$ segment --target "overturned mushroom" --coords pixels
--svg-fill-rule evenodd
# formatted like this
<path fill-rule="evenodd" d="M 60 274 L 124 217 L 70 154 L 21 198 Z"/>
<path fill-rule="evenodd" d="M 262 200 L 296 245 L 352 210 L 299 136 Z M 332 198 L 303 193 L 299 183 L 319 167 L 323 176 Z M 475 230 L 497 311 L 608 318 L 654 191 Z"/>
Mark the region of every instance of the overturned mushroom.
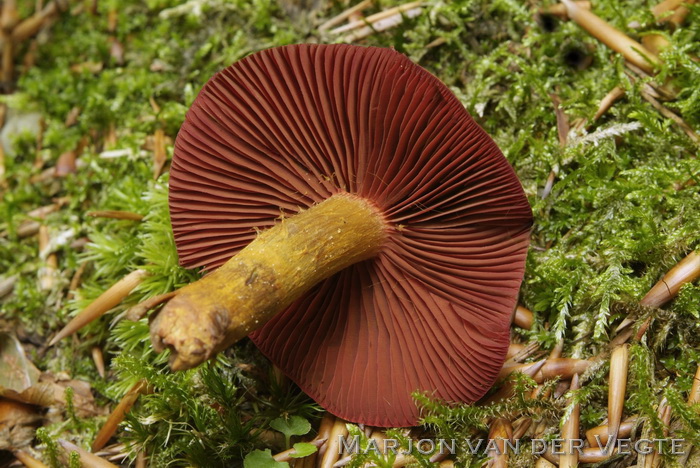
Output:
<path fill-rule="evenodd" d="M 454 95 L 436 78 L 394 50 L 343 45 L 295 45 L 261 51 L 220 72 L 207 83 L 189 111 L 177 138 L 171 172 L 169 201 L 173 228 L 181 265 L 204 268 L 212 273 L 179 291 L 152 322 L 151 333 L 156 349 L 171 348 L 173 369 L 192 368 L 248 334 L 262 351 L 320 405 L 344 419 L 379 426 L 405 426 L 417 423 L 418 412 L 410 393 L 421 390 L 448 401 L 476 401 L 490 388 L 507 354 L 510 325 L 523 272 L 532 213 L 517 177 L 491 138 L 474 122 Z"/>

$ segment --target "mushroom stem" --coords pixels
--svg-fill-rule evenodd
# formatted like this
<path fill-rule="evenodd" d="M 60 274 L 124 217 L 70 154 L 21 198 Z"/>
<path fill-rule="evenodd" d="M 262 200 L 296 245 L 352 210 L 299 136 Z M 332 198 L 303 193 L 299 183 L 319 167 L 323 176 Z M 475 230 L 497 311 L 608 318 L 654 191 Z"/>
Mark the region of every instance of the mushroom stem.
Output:
<path fill-rule="evenodd" d="M 339 193 L 299 214 L 283 220 L 275 226 L 263 232 L 252 242 L 213 273 L 181 289 L 177 296 L 167 303 L 152 324 L 151 335 L 154 346 L 159 351 L 165 347 L 172 348 L 171 366 L 175 371 L 194 367 L 256 330 L 318 283 L 352 264 L 371 258 L 379 252 L 387 236 L 388 227 L 380 211 L 368 200 L 346 193 Z"/>

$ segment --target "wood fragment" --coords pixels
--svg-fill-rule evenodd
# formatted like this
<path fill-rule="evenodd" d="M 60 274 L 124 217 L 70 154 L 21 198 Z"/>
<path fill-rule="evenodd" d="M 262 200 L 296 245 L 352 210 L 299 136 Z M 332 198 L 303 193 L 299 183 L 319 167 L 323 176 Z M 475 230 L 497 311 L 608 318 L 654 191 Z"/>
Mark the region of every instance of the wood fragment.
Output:
<path fill-rule="evenodd" d="M 653 73 L 655 66 L 660 64 L 660 60 L 643 46 L 639 42 L 635 41 L 597 16 L 592 12 L 580 7 L 574 2 L 570 0 L 561 0 L 566 8 L 568 16 L 592 35 L 610 48 L 623 55 L 626 59 L 649 73 Z"/>
<path fill-rule="evenodd" d="M 14 455 L 26 468 L 48 468 L 48 466 L 43 463 L 30 455 L 26 452 L 21 450 L 14 451 Z"/>
<path fill-rule="evenodd" d="M 531 329 L 534 321 L 534 317 L 532 312 L 528 309 L 520 305 L 519 304 L 516 308 L 514 315 L 513 322 L 518 327 L 529 330 Z"/>
<path fill-rule="evenodd" d="M 423 2 L 421 1 L 416 1 L 408 3 L 396 7 L 390 8 L 369 16 L 362 20 L 354 21 L 342 26 L 329 31 L 332 34 L 338 34 L 364 27 L 368 24 L 372 24 L 386 19 L 391 18 L 421 6 Z"/>
<path fill-rule="evenodd" d="M 577 402 L 574 406 L 568 418 L 564 422 L 561 432 L 562 439 L 564 439 L 563 446 L 564 454 L 560 456 L 559 468 L 573 468 L 577 467 L 579 462 L 578 457 L 579 453 L 575 443 L 579 441 L 579 428 L 580 406 Z M 570 390 L 579 390 L 579 379 L 578 374 L 574 374 L 571 383 Z"/>
<path fill-rule="evenodd" d="M 91 448 L 94 453 L 103 448 L 115 433 L 119 425 L 124 419 L 126 415 L 130 410 L 140 395 L 152 392 L 146 380 L 142 379 L 133 386 L 122 398 L 110 415 L 96 436 Z"/>
<path fill-rule="evenodd" d="M 118 468 L 118 466 L 83 449 L 74 444 L 62 439 L 58 439 L 59 444 L 62 446 L 67 453 L 76 452 L 79 454 L 82 465 L 86 468 Z"/>
<path fill-rule="evenodd" d="M 613 441 L 613 445 L 617 439 L 623 411 L 625 399 L 628 369 L 629 359 L 629 353 L 627 345 L 621 345 L 614 349 L 611 356 L 609 380 L 608 411 L 608 435 Z"/>
<path fill-rule="evenodd" d="M 102 349 L 98 346 L 93 346 L 91 350 L 91 354 L 97 370 L 100 377 L 104 378 L 106 374 L 105 369 L 104 359 Z"/>
<path fill-rule="evenodd" d="M 88 216 L 98 218 L 107 218 L 127 220 L 139 221 L 143 220 L 144 216 L 136 213 L 126 211 L 108 210 L 96 210 L 85 213 Z"/>
<path fill-rule="evenodd" d="M 413 18 L 422 13 L 422 7 L 416 7 L 373 22 L 369 25 L 353 32 L 344 37 L 344 42 L 351 43 L 363 39 L 377 32 L 385 31 L 401 24 L 405 18 Z"/>
<path fill-rule="evenodd" d="M 363 1 L 344 11 L 320 25 L 318 28 L 318 32 L 323 32 L 341 23 L 352 16 L 368 8 L 372 5 L 373 1 L 371 0 L 363 0 Z"/>
<path fill-rule="evenodd" d="M 49 346 L 51 346 L 61 339 L 74 333 L 87 324 L 100 317 L 105 313 L 120 303 L 134 288 L 140 284 L 143 279 L 147 274 L 144 270 L 135 270 L 127 275 L 116 283 L 101 295 L 76 316 L 50 341 Z"/>

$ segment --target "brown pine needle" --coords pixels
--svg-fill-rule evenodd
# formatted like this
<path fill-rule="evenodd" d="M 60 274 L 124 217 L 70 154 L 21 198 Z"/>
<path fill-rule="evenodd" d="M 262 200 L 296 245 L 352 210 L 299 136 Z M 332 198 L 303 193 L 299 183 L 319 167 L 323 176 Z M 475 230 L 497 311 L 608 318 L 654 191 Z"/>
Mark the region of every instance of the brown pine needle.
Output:
<path fill-rule="evenodd" d="M 657 20 L 661 20 L 666 17 L 677 9 L 680 5 L 687 0 L 665 0 L 651 8 L 651 12 Z"/>
<path fill-rule="evenodd" d="M 529 343 L 519 351 L 512 356 L 504 363 L 503 368 L 509 367 L 523 361 L 533 355 L 537 351 L 539 350 L 539 344 L 535 342 Z"/>
<path fill-rule="evenodd" d="M 657 411 L 657 415 L 664 425 L 663 432 L 664 438 L 668 436 L 671 416 L 671 408 L 664 396 L 659 404 Z M 646 456 L 644 460 L 644 466 L 647 468 L 657 468 L 661 466 L 663 458 L 660 452 L 658 451 L 659 447 L 655 445 L 652 453 Z"/>
<path fill-rule="evenodd" d="M 138 221 L 142 220 L 144 216 L 136 213 L 126 211 L 106 210 L 98 210 L 94 211 L 86 212 L 86 216 L 118 219 Z"/>
<path fill-rule="evenodd" d="M 434 48 L 444 44 L 447 43 L 447 39 L 443 37 L 439 37 L 434 40 L 427 44 L 426 44 L 425 48 L 428 49 Z"/>
<path fill-rule="evenodd" d="M 333 427 L 335 421 L 335 417 L 330 413 L 326 412 L 322 418 L 320 424 L 318 433 L 317 438 L 322 439 L 329 439 L 331 431 Z M 324 444 L 326 445 L 321 446 L 318 453 L 319 457 L 323 456 L 327 448 L 328 444 Z"/>
<path fill-rule="evenodd" d="M 135 463 L 135 468 L 146 468 L 147 466 L 147 459 L 145 451 L 142 450 L 138 452 Z"/>
<path fill-rule="evenodd" d="M 180 290 L 176 290 L 149 298 L 134 306 L 129 309 L 126 314 L 126 319 L 133 321 L 138 321 L 150 310 L 162 303 L 166 302 L 175 296 Z"/>
<path fill-rule="evenodd" d="M 368 8 L 373 4 L 372 0 L 364 0 L 359 3 L 348 9 L 342 12 L 336 16 L 328 20 L 322 24 L 318 27 L 318 31 L 321 32 L 325 31 L 341 23 L 352 16 Z"/>
<path fill-rule="evenodd" d="M 528 309 L 520 305 L 518 305 L 515 310 L 513 322 L 518 327 L 529 330 L 532 326 L 534 321 L 533 313 Z"/>
<path fill-rule="evenodd" d="M 489 466 L 493 468 L 508 468 L 508 454 L 506 450 L 506 440 L 512 442 L 513 438 L 513 430 L 511 422 L 504 418 L 496 418 L 491 422 L 488 438 L 493 441 L 498 450 L 489 451 Z"/>
<path fill-rule="evenodd" d="M 548 359 L 556 359 L 561 357 L 563 350 L 564 346 L 564 342 L 562 338 L 549 353 Z"/>
<path fill-rule="evenodd" d="M 486 398 L 480 401 L 480 405 L 487 405 L 505 400 L 512 397 L 515 393 L 514 381 L 506 381 L 497 392 Z M 516 366 L 519 368 L 508 371 L 505 376 L 509 375 L 514 372 L 520 372 L 530 377 L 534 377 L 541 369 L 545 363 L 545 359 L 534 363 L 521 366 Z"/>
<path fill-rule="evenodd" d="M 539 11 L 540 14 L 547 14 L 559 17 L 560 18 L 566 20 L 568 19 L 567 11 L 565 5 L 561 3 L 541 8 Z M 574 1 L 579 7 L 587 10 L 591 9 L 591 1 Z"/>
<path fill-rule="evenodd" d="M 31 456 L 27 453 L 21 450 L 17 450 L 19 451 L 14 452 L 14 456 L 27 468 L 48 468 L 48 466 Z"/>
<path fill-rule="evenodd" d="M 692 385 L 691 390 L 689 394 L 688 400 L 688 404 L 700 403 L 700 366 L 698 366 Z"/>
<path fill-rule="evenodd" d="M 684 4 L 690 4 L 694 3 L 694 0 L 664 0 L 651 9 L 652 13 L 658 21 L 662 23 L 667 22 L 671 24 L 674 28 L 680 26 L 684 21 L 690 11 Z"/>
<path fill-rule="evenodd" d="M 586 431 L 586 438 L 590 446 L 594 447 L 598 447 L 598 439 L 601 445 L 605 446 L 609 439 L 609 427 L 606 423 Z M 620 423 L 617 433 L 618 439 L 626 438 L 629 437 L 637 423 L 637 415 L 628 418 L 624 421 Z"/>
<path fill-rule="evenodd" d="M 115 433 L 119 425 L 123 420 L 141 394 L 145 394 L 151 391 L 145 380 L 140 380 L 127 392 L 114 409 L 98 433 L 92 445 L 92 451 L 95 452 L 103 448 Z"/>
<path fill-rule="evenodd" d="M 92 357 L 99 375 L 103 378 L 105 377 L 105 368 L 104 359 L 103 355 L 102 350 L 99 346 L 94 346 L 91 350 Z"/>
<path fill-rule="evenodd" d="M 59 443 L 67 453 L 76 452 L 79 454 L 81 463 L 84 468 L 117 468 L 119 467 L 89 452 L 74 444 L 62 439 L 58 439 Z"/>
<path fill-rule="evenodd" d="M 700 136 L 679 116 L 663 105 L 653 96 L 646 90 L 642 89 L 641 93 L 645 100 L 646 100 L 665 117 L 670 119 L 679 126 L 694 143 L 700 144 Z"/>
<path fill-rule="evenodd" d="M 625 94 L 625 90 L 617 85 L 602 99 L 594 116 L 593 121 L 597 120 L 605 114 L 612 106 L 615 102 L 621 98 Z"/>
<path fill-rule="evenodd" d="M 653 286 L 640 302 L 640 304 L 649 307 L 661 307 L 675 297 L 678 293 L 683 285 L 693 282 L 700 277 L 700 255 L 694 250 L 664 275 L 662 279 Z M 626 317 L 616 330 L 618 333 L 634 322 Z"/>
<path fill-rule="evenodd" d="M 609 380 L 608 411 L 608 436 L 614 441 L 617 439 L 623 411 L 626 391 L 629 357 L 629 353 L 627 345 L 621 345 L 614 349 L 611 356 Z"/>
<path fill-rule="evenodd" d="M 68 290 L 68 298 L 71 299 L 75 296 L 75 292 L 81 284 L 82 277 L 88 265 L 88 261 L 83 261 L 77 269 L 71 279 Z"/>
<path fill-rule="evenodd" d="M 653 53 L 657 55 L 661 54 L 662 51 L 670 46 L 671 44 L 663 35 L 659 34 L 649 34 L 642 37 L 641 41 L 643 46 Z"/>
<path fill-rule="evenodd" d="M 522 344 L 512 343 L 509 346 L 506 356 L 507 360 L 511 358 L 522 351 L 525 347 L 526 346 Z"/>
<path fill-rule="evenodd" d="M 583 449 L 579 457 L 579 462 L 582 464 L 598 463 L 607 460 L 617 452 L 617 447 L 612 447 L 609 451 L 605 452 L 605 445 L 601 448 L 596 445 L 596 446 Z"/>
<path fill-rule="evenodd" d="M 568 379 L 572 378 L 574 374 L 583 374 L 593 362 L 591 361 L 582 359 L 566 358 L 559 358 L 555 359 L 548 359 L 539 371 L 532 378 L 538 383 L 542 383 L 547 380 L 557 377 L 564 379 Z"/>
<path fill-rule="evenodd" d="M 154 179 L 157 179 L 160 175 L 165 164 L 167 160 L 165 137 L 164 131 L 161 129 L 157 129 L 154 134 L 154 145 L 153 176 Z"/>
<path fill-rule="evenodd" d="M 111 309 L 119 304 L 134 288 L 140 284 L 143 279 L 147 274 L 144 270 L 135 270 L 116 283 L 101 295 L 76 316 L 53 338 L 49 344 L 51 346 L 61 339 L 74 333 L 89 323 L 98 318 Z"/>
<path fill-rule="evenodd" d="M 580 404 L 575 404 L 569 416 L 564 423 L 562 427 L 561 433 L 564 440 L 564 453 L 560 458 L 559 468 L 575 468 L 578 464 L 578 451 L 574 442 L 579 442 L 579 428 Z M 574 374 L 571 383 L 570 390 L 579 390 L 579 381 L 578 374 Z"/>
<path fill-rule="evenodd" d="M 540 457 L 535 464 L 535 468 L 556 468 L 556 465 L 550 462 L 545 458 L 544 457 Z"/>
<path fill-rule="evenodd" d="M 655 65 L 659 64 L 661 60 L 641 45 L 591 12 L 579 6 L 574 2 L 570 0 L 561 0 L 566 8 L 568 16 L 592 35 L 610 48 L 623 55 L 629 61 L 646 71 L 652 73 Z"/>
<path fill-rule="evenodd" d="M 296 454 L 296 448 L 291 448 L 277 454 L 273 455 L 274 460 L 278 462 L 287 462 L 291 461 L 294 457 L 292 456 Z M 318 447 L 322 446 L 328 439 L 319 439 L 317 438 L 308 443 Z"/>
<path fill-rule="evenodd" d="M 320 464 L 320 468 L 332 468 L 339 458 L 339 437 L 347 437 L 348 433 L 345 421 L 339 418 L 335 418 L 335 420 L 328 437 L 328 443 L 325 445 L 326 449 L 322 457 Z"/>

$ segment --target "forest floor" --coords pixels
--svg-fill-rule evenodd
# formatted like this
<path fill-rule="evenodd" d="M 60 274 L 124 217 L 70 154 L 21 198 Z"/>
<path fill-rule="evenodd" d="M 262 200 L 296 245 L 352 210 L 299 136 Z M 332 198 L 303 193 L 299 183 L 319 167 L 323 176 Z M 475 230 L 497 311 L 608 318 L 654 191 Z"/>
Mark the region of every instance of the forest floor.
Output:
<path fill-rule="evenodd" d="M 700 466 L 700 397 L 694 381 L 700 359 L 700 289 L 695 249 L 700 248 L 700 139 L 700 6 L 689 5 L 687 18 L 668 20 L 668 13 L 655 16 L 653 1 L 594 1 L 592 12 L 615 28 L 658 52 L 659 61 L 632 65 L 595 36 L 606 37 L 605 28 L 544 11 L 551 2 L 504 0 L 423 1 L 404 7 L 393 26 L 381 32 L 381 23 L 340 33 L 318 26 L 353 6 L 340 0 L 307 6 L 271 0 L 202 0 L 88 1 L 59 2 L 32 30 L 15 40 L 10 26 L 3 31 L 4 122 L 0 168 L 0 455 L 0 466 L 10 466 L 16 457 L 31 456 L 50 466 L 80 466 L 79 456 L 61 447 L 68 441 L 88 450 L 100 432 L 99 455 L 123 466 L 242 466 L 283 468 L 269 456 L 287 448 L 280 427 L 294 436 L 290 442 L 311 441 L 333 423 L 332 417 L 277 372 L 247 339 L 197 369 L 173 373 L 167 367 L 167 355 L 152 351 L 147 318 L 126 321 L 124 312 L 147 298 L 175 290 L 201 276 L 179 267 L 168 214 L 168 169 L 177 132 L 198 91 L 215 72 L 258 50 L 287 44 L 349 42 L 397 49 L 446 83 L 480 125 L 494 138 L 520 179 L 533 210 L 534 224 L 520 303 L 533 313 L 531 327 L 513 327 L 512 340 L 525 362 L 561 357 L 587 361 L 576 390 L 568 390 L 574 361 L 558 361 L 563 369 L 534 396 L 535 380 L 519 373 L 506 382 L 512 396 L 494 404 L 450 407 L 416 394 L 426 425 L 413 430 L 391 429 L 387 434 L 407 444 L 410 439 L 456 439 L 458 451 L 439 466 L 482 466 L 490 455 L 469 450 L 472 442 L 513 430 L 523 440 L 557 438 L 577 410 L 578 434 L 605 423 L 618 404 L 633 440 L 670 437 L 684 440 L 685 454 L 616 453 L 600 462 L 604 466 Z M 105 314 L 51 347 L 47 344 L 69 320 L 117 282 L 139 268 L 147 273 L 134 280 L 135 289 Z M 346 466 L 439 465 L 430 454 L 400 458 L 370 452 L 354 456 Z M 508 456 L 510 466 L 550 466 L 528 447 Z M 134 404 L 123 422 L 107 433 L 103 428 L 119 400 Z M 366 1 L 365 18 L 402 4 L 394 0 Z M 23 21 L 35 14 L 35 2 L 19 2 L 15 16 Z M 632 319 L 628 343 L 621 348 L 617 328 L 626 317 Z M 655 302 L 644 295 L 663 277 L 668 287 Z M 322 459 L 315 453 L 288 463 L 311 468 Z M 348 426 L 366 445 L 373 429 Z M 689 254 L 691 269 L 664 276 Z M 611 106 L 596 115 L 605 96 L 616 97 Z M 2 21 L 12 17 L 11 2 L 5 0 Z"/>

